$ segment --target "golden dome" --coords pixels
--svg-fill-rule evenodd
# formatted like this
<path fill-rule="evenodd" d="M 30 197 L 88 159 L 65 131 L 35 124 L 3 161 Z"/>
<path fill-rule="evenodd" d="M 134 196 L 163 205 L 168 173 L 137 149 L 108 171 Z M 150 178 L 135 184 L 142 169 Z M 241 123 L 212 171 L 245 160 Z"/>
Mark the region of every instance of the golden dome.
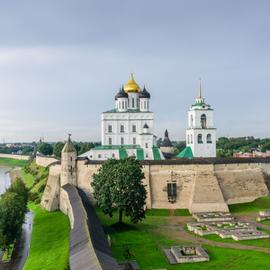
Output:
<path fill-rule="evenodd" d="M 139 86 L 134 79 L 134 77 L 132 73 L 131 72 L 131 77 L 127 83 L 124 87 L 125 92 L 132 92 L 139 93 L 141 90 Z"/>

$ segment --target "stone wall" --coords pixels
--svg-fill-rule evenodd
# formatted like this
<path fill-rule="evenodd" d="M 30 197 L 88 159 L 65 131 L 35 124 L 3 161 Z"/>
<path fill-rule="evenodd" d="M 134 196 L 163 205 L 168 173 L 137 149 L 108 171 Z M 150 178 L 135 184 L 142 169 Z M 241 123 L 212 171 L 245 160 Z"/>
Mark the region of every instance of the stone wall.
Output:
<path fill-rule="evenodd" d="M 20 155 L 10 154 L 6 154 L 0 153 L 0 158 L 8 158 L 20 160 L 29 160 L 30 158 L 30 156 L 26 155 Z"/>
<path fill-rule="evenodd" d="M 53 157 L 50 157 L 38 155 L 36 157 L 36 164 L 40 166 L 47 167 L 52 164 L 59 161 L 59 160 Z"/>
<path fill-rule="evenodd" d="M 143 171 L 145 175 L 143 182 L 147 191 L 147 197 L 146 204 L 147 208 L 188 209 L 193 212 L 204 211 L 228 211 L 227 204 L 232 204 L 252 201 L 257 198 L 268 195 L 269 193 L 266 183 L 266 179 L 270 174 L 270 163 L 236 163 L 200 164 L 196 163 L 182 164 L 173 161 L 169 163 L 162 162 L 156 163 L 143 163 Z M 77 186 L 87 193 L 88 197 L 93 201 L 91 182 L 93 178 L 93 174 L 97 172 L 102 163 L 78 159 L 77 164 Z M 43 198 L 42 202 L 44 207 L 48 209 L 56 207 L 57 196 L 59 196 L 59 192 L 54 184 L 58 181 L 61 169 L 61 165 L 55 164 L 50 167 L 50 174 Z M 167 187 L 167 183 L 176 183 L 177 189 L 177 197 L 175 203 L 168 203 Z"/>

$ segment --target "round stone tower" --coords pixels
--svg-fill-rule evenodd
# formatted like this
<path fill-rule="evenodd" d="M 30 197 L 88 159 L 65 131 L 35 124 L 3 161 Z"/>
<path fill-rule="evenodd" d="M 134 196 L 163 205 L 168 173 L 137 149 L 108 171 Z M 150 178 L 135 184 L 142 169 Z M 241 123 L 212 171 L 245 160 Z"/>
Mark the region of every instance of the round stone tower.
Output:
<path fill-rule="evenodd" d="M 68 139 L 65 145 L 62 150 L 61 155 L 61 186 L 65 186 L 64 185 L 69 183 L 70 184 L 76 185 L 77 184 L 76 175 L 76 165 L 77 153 L 75 148 L 71 140 L 71 134 L 69 134 Z"/>

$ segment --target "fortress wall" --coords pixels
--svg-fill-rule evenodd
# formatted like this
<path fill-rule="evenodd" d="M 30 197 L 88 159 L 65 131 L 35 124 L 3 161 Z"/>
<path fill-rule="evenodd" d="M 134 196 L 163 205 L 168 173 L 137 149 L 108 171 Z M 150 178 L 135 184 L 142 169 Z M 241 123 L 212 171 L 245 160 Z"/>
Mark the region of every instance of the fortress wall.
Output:
<path fill-rule="evenodd" d="M 39 156 L 38 154 L 36 157 L 36 164 L 40 166 L 47 167 L 51 164 L 55 162 L 59 161 L 59 160 L 53 157 Z"/>
<path fill-rule="evenodd" d="M 59 209 L 60 186 L 60 175 L 61 165 L 56 164 L 58 165 L 54 165 L 49 168 L 49 175 L 45 189 L 42 197 L 41 204 L 42 207 L 49 211 L 53 211 Z"/>
<path fill-rule="evenodd" d="M 90 197 L 91 198 L 92 197 L 91 195 L 93 192 L 93 188 L 92 190 L 91 184 L 94 172 L 95 174 L 101 166 L 101 164 L 85 164 L 85 161 L 81 160 L 80 159 L 77 163 L 77 186 L 86 192 Z"/>
<path fill-rule="evenodd" d="M 263 164 L 253 163 L 243 163 L 241 164 L 221 164 L 215 165 L 215 174 L 217 178 L 223 194 L 226 203 L 231 204 L 239 203 L 248 202 L 252 201 L 259 197 L 265 196 L 269 194 L 268 188 L 267 188 L 261 166 Z"/>
<path fill-rule="evenodd" d="M 22 155 L 10 154 L 6 154 L 0 153 L 0 158 L 8 158 L 20 160 L 29 160 L 30 158 L 30 156 L 26 155 Z"/>
<path fill-rule="evenodd" d="M 194 176 L 198 165 L 149 165 L 150 177 L 150 181 L 149 181 L 152 198 L 151 208 L 168 208 L 172 209 L 183 208 L 189 208 L 190 201 L 194 179 Z M 169 203 L 167 193 L 167 183 L 171 183 L 175 182 L 177 186 L 177 198 L 175 203 Z"/>

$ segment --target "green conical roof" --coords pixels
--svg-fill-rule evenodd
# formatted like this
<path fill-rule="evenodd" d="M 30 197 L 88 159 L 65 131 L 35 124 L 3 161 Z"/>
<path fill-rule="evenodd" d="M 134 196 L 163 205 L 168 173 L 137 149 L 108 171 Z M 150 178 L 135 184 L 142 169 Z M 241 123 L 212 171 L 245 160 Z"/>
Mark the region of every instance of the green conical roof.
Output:
<path fill-rule="evenodd" d="M 177 156 L 179 158 L 189 158 L 189 159 L 193 158 L 193 153 L 191 147 L 187 146 L 189 147 L 185 147 L 185 149 L 180 152 Z"/>
<path fill-rule="evenodd" d="M 76 152 L 76 150 L 71 140 L 71 136 L 70 133 L 67 141 L 65 145 L 62 150 L 62 153 L 65 153 Z"/>

